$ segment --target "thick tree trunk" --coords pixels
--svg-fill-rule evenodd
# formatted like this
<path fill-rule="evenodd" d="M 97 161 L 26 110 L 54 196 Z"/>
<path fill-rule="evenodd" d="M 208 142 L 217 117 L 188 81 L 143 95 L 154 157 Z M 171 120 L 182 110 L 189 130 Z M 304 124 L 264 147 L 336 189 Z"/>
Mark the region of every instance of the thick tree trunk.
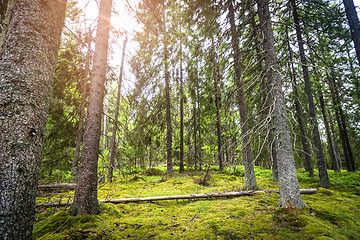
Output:
<path fill-rule="evenodd" d="M 305 169 L 309 172 L 309 176 L 312 178 L 314 177 L 313 164 L 312 164 L 310 148 L 308 144 L 306 129 L 303 116 L 303 112 L 301 106 L 299 98 L 298 88 L 298 84 L 296 78 L 295 70 L 293 62 L 293 52 L 290 45 L 290 42 L 288 34 L 288 29 L 286 29 L 287 41 L 288 48 L 289 52 L 289 58 L 290 62 L 289 63 L 290 77 L 292 81 L 292 87 L 295 97 L 295 101 L 296 115 L 299 125 L 304 156 L 304 161 Z"/>
<path fill-rule="evenodd" d="M 286 114 L 284 98 L 284 94 L 282 90 L 281 77 L 279 73 L 274 41 L 273 33 L 271 25 L 271 18 L 268 4 L 268 0 L 256 0 L 258 7 L 258 12 L 260 23 L 264 38 L 263 43 L 263 47 L 265 51 L 265 58 L 266 74 L 270 88 L 271 121 L 275 139 L 274 143 L 278 162 L 280 198 L 279 206 L 282 207 L 293 206 L 294 208 L 301 209 L 305 207 L 300 194 L 300 190 L 297 177 L 288 123 L 288 119 Z"/>
<path fill-rule="evenodd" d="M 300 27 L 299 19 L 296 5 L 295 0 L 290 0 L 290 2 L 293 12 L 295 26 L 298 44 L 300 54 L 302 70 L 303 70 L 303 74 L 305 85 L 305 91 L 308 99 L 309 105 L 309 111 L 312 128 L 314 141 L 315 151 L 316 155 L 319 174 L 319 187 L 329 188 L 331 186 L 326 167 L 326 164 L 323 152 L 319 131 L 314 100 L 312 92 L 311 85 L 307 63 L 307 60 L 305 55 L 304 44 Z"/>
<path fill-rule="evenodd" d="M 112 134 L 110 145 L 110 156 L 108 172 L 108 181 L 112 183 L 114 165 L 115 163 L 115 144 L 116 140 L 117 124 L 119 112 L 120 99 L 121 93 L 121 87 L 122 81 L 123 69 L 125 54 L 126 45 L 127 41 L 127 37 L 126 37 L 123 44 L 122 60 L 121 61 L 120 73 L 118 83 L 118 88 L 116 101 L 115 110 L 114 121 L 113 125 Z"/>
<path fill-rule="evenodd" d="M 328 118 L 326 113 L 326 109 L 323 95 L 322 91 L 320 91 L 319 96 L 320 103 L 323 116 L 324 123 L 327 137 L 328 149 L 330 157 L 332 164 L 332 169 L 336 171 L 340 172 L 340 168 L 336 159 L 334 150 L 332 138 L 329 125 Z"/>
<path fill-rule="evenodd" d="M 257 184 L 256 179 L 254 171 L 254 165 L 253 158 L 251 150 L 250 137 L 248 122 L 247 113 L 247 108 L 245 99 L 244 88 L 244 84 L 241 78 L 242 73 L 241 64 L 241 58 L 239 46 L 238 33 L 236 29 L 235 19 L 235 15 L 232 0 L 229 0 L 228 3 L 230 25 L 231 29 L 231 39 L 233 51 L 235 78 L 237 90 L 237 98 L 238 102 L 241 121 L 241 135 L 243 152 L 245 173 L 245 188 L 250 190 L 257 189 Z"/>
<path fill-rule="evenodd" d="M 358 61 L 360 66 L 360 24 L 356 9 L 355 10 L 355 6 L 353 0 L 343 0 L 343 5 L 344 3 L 346 15 L 350 26 L 350 28 L 352 39 L 354 43 Z"/>
<path fill-rule="evenodd" d="M 85 68 L 85 72 L 83 78 L 82 77 L 81 99 L 81 106 L 79 120 L 77 139 L 76 144 L 73 162 L 72 171 L 72 178 L 74 182 L 76 180 L 78 167 L 80 156 L 80 151 L 81 145 L 83 138 L 84 126 L 85 108 L 87 96 L 87 92 L 88 80 L 90 72 L 91 50 L 91 44 L 92 40 L 91 33 L 90 30 L 88 34 L 87 44 L 88 50 L 86 58 Z"/>
<path fill-rule="evenodd" d="M 7 26 L 3 33 L 5 40 L 0 51 L 0 167 L 0 239 L 32 239 L 32 234 L 35 210 L 36 189 L 42 156 L 42 151 L 50 98 L 52 90 L 53 80 L 62 27 L 63 28 L 66 5 L 66 1 L 19 0 L 14 2 Z"/>
<path fill-rule="evenodd" d="M 78 171 L 77 182 L 75 193 L 74 202 L 70 210 L 71 214 L 74 215 L 98 214 L 100 212 L 97 197 L 97 170 L 99 151 L 99 146 L 101 131 L 101 124 L 103 109 L 103 100 L 105 92 L 105 86 L 104 86 L 106 74 L 107 57 L 110 21 L 112 6 L 112 0 L 101 0 L 95 44 L 94 61 L 93 72 L 90 85 L 90 90 L 87 114 L 82 151 L 82 155 Z"/>

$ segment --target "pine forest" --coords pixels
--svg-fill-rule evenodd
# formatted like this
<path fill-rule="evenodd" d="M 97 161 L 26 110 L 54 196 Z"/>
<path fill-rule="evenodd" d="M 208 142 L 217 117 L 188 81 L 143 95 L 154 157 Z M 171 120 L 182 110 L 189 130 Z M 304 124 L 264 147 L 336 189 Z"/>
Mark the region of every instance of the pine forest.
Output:
<path fill-rule="evenodd" d="M 81 0 L 0 0 L 0 240 L 57 239 L 333 239 L 360 239 L 360 0 Z"/>

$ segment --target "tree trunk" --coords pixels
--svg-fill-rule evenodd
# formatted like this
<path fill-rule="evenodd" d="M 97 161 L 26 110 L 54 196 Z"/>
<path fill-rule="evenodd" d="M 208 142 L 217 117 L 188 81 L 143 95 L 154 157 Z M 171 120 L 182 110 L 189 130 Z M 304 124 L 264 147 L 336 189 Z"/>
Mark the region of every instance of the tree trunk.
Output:
<path fill-rule="evenodd" d="M 164 18 L 164 38 L 163 42 L 164 46 L 164 60 L 165 82 L 165 91 L 166 113 L 166 119 L 167 133 L 166 137 L 167 143 L 166 142 L 167 152 L 167 173 L 169 173 L 173 171 L 172 155 L 172 132 L 171 113 L 171 109 L 170 88 L 170 76 L 169 72 L 168 51 L 168 47 L 167 49 L 168 44 L 165 22 L 165 16 Z"/>
<path fill-rule="evenodd" d="M 54 74 L 60 41 L 61 32 L 64 22 L 66 1 L 19 0 L 14 2 L 9 18 L 8 26 L 3 32 L 5 40 L 0 51 L 0 167 L 0 235 L 2 239 L 32 239 L 33 224 L 34 220 L 36 191 L 42 156 L 43 145 Z"/>
<path fill-rule="evenodd" d="M 344 115 L 341 104 L 340 97 L 338 90 L 339 86 L 337 84 L 335 80 L 335 76 L 333 75 L 333 71 L 331 68 L 331 76 L 328 75 L 327 77 L 330 87 L 331 95 L 333 103 L 335 110 L 335 115 L 336 121 L 338 125 L 340 135 L 340 139 L 342 144 L 343 149 L 345 158 L 345 162 L 347 169 L 347 171 L 355 171 L 355 165 L 351 147 L 347 131 L 345 115 Z"/>
<path fill-rule="evenodd" d="M 340 148 L 337 140 L 338 138 L 337 132 L 335 131 L 334 127 L 334 123 L 333 119 L 329 110 L 327 112 L 328 114 L 330 125 L 332 135 L 333 143 L 335 158 L 337 162 L 337 166 L 338 165 L 340 170 L 342 170 L 343 169 L 340 152 Z"/>
<path fill-rule="evenodd" d="M 197 119 L 196 110 L 196 100 L 193 106 L 193 120 L 194 120 L 193 124 L 194 144 L 194 170 L 198 169 L 197 168 L 197 122 L 196 117 Z"/>
<path fill-rule="evenodd" d="M 198 139 L 197 150 L 198 148 L 197 155 L 198 163 L 199 167 L 200 168 L 198 168 L 201 172 L 203 164 L 202 155 L 202 146 L 201 129 L 201 104 L 200 99 L 199 88 L 198 86 L 196 90 L 197 98 L 197 119 L 198 125 L 197 130 L 198 136 L 197 141 Z"/>
<path fill-rule="evenodd" d="M 346 14 L 350 27 L 352 39 L 354 43 L 357 57 L 360 66 L 360 24 L 356 9 L 355 8 L 353 0 L 343 0 L 343 3 L 345 7 L 345 10 Z"/>
<path fill-rule="evenodd" d="M 259 111 L 265 112 L 264 116 L 265 118 L 270 115 L 269 96 L 266 87 L 268 83 L 263 75 L 264 75 L 263 62 L 262 55 L 260 47 L 260 43 L 258 39 L 258 34 L 259 28 L 255 21 L 255 16 L 256 14 L 253 9 L 253 0 L 248 0 L 248 6 L 250 14 L 250 22 L 252 29 L 252 36 L 254 40 L 255 47 L 257 58 L 258 63 L 257 64 L 258 71 L 260 75 L 261 81 L 261 93 L 263 100 L 263 106 L 267 111 L 262 111 L 262 109 Z M 274 146 L 274 137 L 273 130 L 269 124 L 267 128 L 269 135 L 268 139 L 269 149 L 271 156 L 272 181 L 277 182 L 278 180 L 278 168 L 277 163 L 276 152 Z"/>
<path fill-rule="evenodd" d="M 85 72 L 82 80 L 81 97 L 81 106 L 79 120 L 77 139 L 76 144 L 73 162 L 72 171 L 72 177 L 73 181 L 75 181 L 77 176 L 77 172 L 79 163 L 80 153 L 81 144 L 83 139 L 84 123 L 85 112 L 85 108 L 87 96 L 87 90 L 89 74 L 90 70 L 91 52 L 91 44 L 92 40 L 91 33 L 90 30 L 88 34 L 87 44 L 88 50 L 86 58 L 85 68 Z"/>
<path fill-rule="evenodd" d="M 300 54 L 302 70 L 303 70 L 303 74 L 305 85 L 305 91 L 308 99 L 309 105 L 309 111 L 312 128 L 314 141 L 315 151 L 316 155 L 319 174 L 319 187 L 329 188 L 331 186 L 327 171 L 326 166 L 324 155 L 319 132 L 315 106 L 312 92 L 311 85 L 307 63 L 307 60 L 305 55 L 304 44 L 302 37 L 297 9 L 296 5 L 295 0 L 290 0 L 290 2 L 293 12 L 295 26 L 298 44 Z"/>
<path fill-rule="evenodd" d="M 334 150 L 332 138 L 329 125 L 328 119 L 327 117 L 325 104 L 323 94 L 321 90 L 320 89 L 319 98 L 321 106 L 321 111 L 322 111 L 325 128 L 326 132 L 328 145 L 328 149 L 331 161 L 332 161 L 332 169 L 338 172 L 340 172 L 340 168 L 336 159 Z"/>
<path fill-rule="evenodd" d="M 233 51 L 234 64 L 235 78 L 237 93 L 237 98 L 238 102 L 241 121 L 241 128 L 242 150 L 244 159 L 245 179 L 245 188 L 250 190 L 257 189 L 257 184 L 256 179 L 254 171 L 254 165 L 253 158 L 251 150 L 250 137 L 247 114 L 247 107 L 245 99 L 244 88 L 244 84 L 241 78 L 242 73 L 241 64 L 241 57 L 240 53 L 238 37 L 238 33 L 236 29 L 234 9 L 232 0 L 229 0 L 228 3 L 230 25 L 231 29 L 231 39 Z"/>
<path fill-rule="evenodd" d="M 180 172 L 184 172 L 184 106 L 184 102 L 183 83 L 183 76 L 182 57 L 182 43 L 180 40 L 180 168 Z"/>
<path fill-rule="evenodd" d="M 218 150 L 218 155 L 219 171 L 223 171 L 224 169 L 224 156 L 222 138 L 221 124 L 220 105 L 220 92 L 218 84 L 218 73 L 219 69 L 218 64 L 216 61 L 214 47 L 214 43 L 213 45 L 212 60 L 214 65 L 214 69 L 213 76 L 214 80 L 215 96 L 216 116 L 216 121 Z"/>
<path fill-rule="evenodd" d="M 95 44 L 93 72 L 91 80 L 89 99 L 82 151 L 82 155 L 78 171 L 77 184 L 74 198 L 74 202 L 70 210 L 71 214 L 74 215 L 98 214 L 100 210 L 97 198 L 97 170 L 99 151 L 99 145 L 101 133 L 101 124 L 103 109 L 103 100 L 105 92 L 105 86 L 104 86 L 106 74 L 107 57 L 110 21 L 112 6 L 112 0 L 101 0 Z"/>
<path fill-rule="evenodd" d="M 298 88 L 298 84 L 296 78 L 295 70 L 293 62 L 293 52 L 290 45 L 290 42 L 288 34 L 288 30 L 286 27 L 287 42 L 289 53 L 289 67 L 290 77 L 292 81 L 292 87 L 295 97 L 295 101 L 296 115 L 299 125 L 304 156 L 304 161 L 305 169 L 309 172 L 309 176 L 312 178 L 314 177 L 313 166 L 311 158 L 311 153 L 307 138 L 306 127 L 303 119 L 303 113 L 300 102 L 299 97 Z"/>
<path fill-rule="evenodd" d="M 291 206 L 298 209 L 304 208 L 305 206 L 301 197 L 296 171 L 295 164 L 291 142 L 288 120 L 286 114 L 284 98 L 284 94 L 282 90 L 281 77 L 279 73 L 277 60 L 274 42 L 274 38 L 272 30 L 270 13 L 268 4 L 268 0 L 256 0 L 258 7 L 258 12 L 260 23 L 264 38 L 263 43 L 263 47 L 265 51 L 265 58 L 266 74 L 270 88 L 269 91 L 270 93 L 271 119 L 275 139 L 274 143 L 278 162 L 280 199 L 279 206 L 284 207 Z"/>
<path fill-rule="evenodd" d="M 113 170 L 115 162 L 115 145 L 116 139 L 117 125 L 119 110 L 121 91 L 122 77 L 123 73 L 123 69 L 125 54 L 126 45 L 127 41 L 127 37 L 126 37 L 123 44 L 123 48 L 121 64 L 118 84 L 118 88 L 116 102 L 115 110 L 114 121 L 112 132 L 112 135 L 110 145 L 110 156 L 108 172 L 108 181 L 112 183 L 113 174 Z"/>

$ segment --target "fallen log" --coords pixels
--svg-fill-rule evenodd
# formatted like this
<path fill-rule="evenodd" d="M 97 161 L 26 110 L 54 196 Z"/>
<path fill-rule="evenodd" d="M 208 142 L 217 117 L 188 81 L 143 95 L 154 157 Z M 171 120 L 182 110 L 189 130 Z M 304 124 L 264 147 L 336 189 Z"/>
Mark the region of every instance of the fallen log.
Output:
<path fill-rule="evenodd" d="M 38 190 L 41 191 L 47 191 L 64 190 L 74 190 L 76 186 L 76 184 L 74 183 L 60 183 L 56 184 L 52 184 L 42 185 L 38 185 Z"/>
<path fill-rule="evenodd" d="M 262 191 L 245 191 L 235 192 L 213 193 L 198 194 L 182 195 L 160 196 L 153 197 L 131 198 L 115 199 L 101 200 L 98 202 L 107 203 L 126 203 L 133 202 L 152 201 L 167 200 L 188 199 L 209 198 L 226 197 L 249 196 L 260 193 L 279 193 L 279 190 L 266 190 Z M 73 203 L 69 202 L 62 202 L 60 203 L 48 203 L 36 204 L 36 208 L 45 207 L 54 207 L 69 206 Z M 310 194 L 315 192 L 319 189 L 300 189 L 300 193 L 305 194 Z"/>

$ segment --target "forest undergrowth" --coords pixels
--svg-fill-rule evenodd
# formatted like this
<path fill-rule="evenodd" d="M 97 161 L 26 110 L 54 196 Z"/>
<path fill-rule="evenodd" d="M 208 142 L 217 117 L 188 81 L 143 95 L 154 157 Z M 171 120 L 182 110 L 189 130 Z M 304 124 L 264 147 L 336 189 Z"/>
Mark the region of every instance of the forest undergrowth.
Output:
<path fill-rule="evenodd" d="M 101 214 L 93 216 L 69 216 L 68 207 L 38 208 L 35 218 L 34 239 L 41 239 L 360 239 L 360 174 L 343 171 L 339 174 L 329 170 L 329 176 L 333 186 L 329 189 L 320 188 L 316 193 L 302 195 L 304 201 L 308 207 L 302 210 L 296 210 L 292 208 L 282 209 L 277 208 L 279 197 L 278 193 L 263 193 L 250 196 L 196 200 L 170 200 L 149 202 L 116 204 L 108 203 L 101 203 Z M 136 170 L 129 174 L 119 177 L 112 183 L 99 183 L 98 200 L 124 198 L 175 195 L 237 191 L 241 190 L 244 185 L 244 178 L 241 173 L 242 169 L 235 171 L 228 170 L 221 173 L 213 169 L 209 170 L 205 186 L 197 184 L 204 179 L 205 171 L 195 171 L 189 170 L 181 174 L 176 171 L 170 175 L 165 176 L 163 167 L 145 171 Z M 271 171 L 255 167 L 259 190 L 271 190 L 278 189 L 278 183 L 271 181 Z M 73 191 L 50 193 L 40 192 L 36 203 L 72 201 Z M 298 169 L 300 188 L 317 188 L 318 178 L 310 179 L 303 169 Z"/>

